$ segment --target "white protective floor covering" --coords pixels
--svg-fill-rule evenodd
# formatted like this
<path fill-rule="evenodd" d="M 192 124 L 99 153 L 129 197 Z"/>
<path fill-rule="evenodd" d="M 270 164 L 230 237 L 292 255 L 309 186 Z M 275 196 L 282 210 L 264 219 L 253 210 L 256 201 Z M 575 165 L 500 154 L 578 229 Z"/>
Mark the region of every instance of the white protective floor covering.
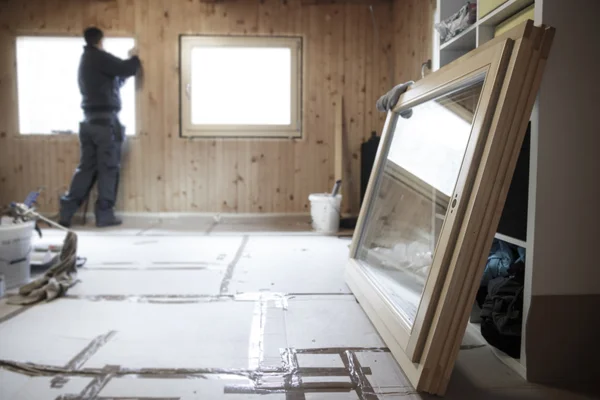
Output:
<path fill-rule="evenodd" d="M 124 227 L 109 230 L 79 229 L 79 254 L 89 259 L 78 275 L 82 281 L 70 290 L 66 298 L 27 308 L 10 306 L 0 299 L 0 400 L 135 399 L 148 400 L 235 399 L 298 400 L 391 399 L 415 400 L 433 397 L 416 394 L 344 282 L 343 271 L 348 254 L 349 238 L 323 237 L 310 233 L 306 221 L 291 218 L 258 222 L 242 218 L 225 221 L 208 218 L 183 218 L 174 219 L 128 220 Z M 446 399 L 577 399 L 586 397 L 529 384 L 499 361 L 480 339 L 466 335 Z M 45 231 L 47 238 L 61 239 L 58 231 Z"/>

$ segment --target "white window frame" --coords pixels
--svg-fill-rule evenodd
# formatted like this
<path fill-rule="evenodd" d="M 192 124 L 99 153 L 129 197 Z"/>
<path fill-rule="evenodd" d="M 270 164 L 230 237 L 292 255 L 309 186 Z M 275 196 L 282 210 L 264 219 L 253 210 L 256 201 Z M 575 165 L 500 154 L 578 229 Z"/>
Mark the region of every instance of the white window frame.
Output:
<path fill-rule="evenodd" d="M 52 32 L 44 33 L 23 31 L 18 33 L 14 40 L 15 58 L 15 73 L 17 77 L 16 87 L 17 103 L 17 111 L 18 135 L 21 137 L 44 136 L 78 136 L 78 129 L 72 132 L 59 129 L 46 132 L 23 132 L 23 128 L 21 122 L 21 94 L 19 86 L 19 82 L 20 78 L 19 74 L 18 55 L 18 42 L 23 38 L 65 39 L 80 40 L 82 54 L 85 42 L 82 36 L 62 33 L 56 33 Z M 139 129 L 138 104 L 137 93 L 135 92 L 137 85 L 135 76 L 128 78 L 128 84 L 133 85 L 134 91 L 132 109 L 133 107 L 133 122 L 134 126 L 125 125 L 125 130 L 126 136 L 130 138 L 134 137 Z M 123 33 L 115 34 L 105 35 L 104 40 L 119 39 L 129 39 L 133 41 L 133 47 L 137 46 L 137 38 L 133 35 Z M 77 74 L 73 78 L 74 82 L 77 82 Z M 83 110 L 79 109 L 83 116 Z M 79 100 L 78 108 L 81 102 Z M 120 57 L 125 57 L 121 54 Z"/>
<path fill-rule="evenodd" d="M 302 37 L 256 37 L 234 36 L 197 36 L 181 35 L 180 40 L 181 63 L 180 70 L 181 137 L 235 137 L 258 138 L 302 138 L 302 132 L 302 42 Z M 289 48 L 291 52 L 291 97 L 290 124 L 286 125 L 223 125 L 193 124 L 191 112 L 191 54 L 194 47 L 266 47 Z M 231 107 L 231 112 L 235 114 L 235 108 L 245 106 L 241 105 L 230 104 L 223 107 Z"/>

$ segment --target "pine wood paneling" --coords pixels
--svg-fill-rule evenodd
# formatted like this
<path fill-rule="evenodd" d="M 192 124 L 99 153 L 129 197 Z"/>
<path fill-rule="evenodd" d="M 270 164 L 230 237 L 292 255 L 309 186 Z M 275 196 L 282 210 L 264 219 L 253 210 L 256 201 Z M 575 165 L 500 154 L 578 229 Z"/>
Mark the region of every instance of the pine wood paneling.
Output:
<path fill-rule="evenodd" d="M 394 0 L 393 6 L 394 36 L 394 50 L 395 58 L 394 67 L 395 71 L 394 76 L 394 83 L 400 83 L 412 80 L 416 81 L 421 78 L 421 65 L 432 57 L 433 35 L 433 27 L 434 15 L 436 4 L 435 0 Z"/>
<path fill-rule="evenodd" d="M 77 137 L 19 137 L 18 132 L 14 38 L 19 34 L 79 34 L 85 26 L 95 24 L 110 34 L 135 36 L 144 66 L 144 77 L 137 95 L 137 135 L 129 139 L 124 156 L 118 209 L 132 212 L 217 212 L 264 213 L 307 212 L 309 193 L 330 191 L 334 180 L 335 95 L 344 96 L 344 132 L 348 145 L 349 169 L 344 171 L 347 212 L 358 213 L 360 174 L 360 145 L 372 130 L 381 131 L 384 117 L 376 112 L 374 105 L 378 96 L 403 75 L 390 78 L 392 49 L 407 51 L 392 26 L 392 15 L 399 16 L 400 3 L 417 1 L 373 2 L 375 25 L 367 2 L 327 2 L 321 5 L 304 4 L 300 1 L 254 0 L 211 4 L 184 0 L 116 0 L 112 1 L 80 0 L 8 0 L 3 3 L 0 15 L 0 105 L 0 204 L 22 198 L 39 184 L 47 188 L 40 205 L 43 211 L 56 212 L 58 195 L 66 189 L 79 158 Z M 303 137 L 299 139 L 264 140 L 256 139 L 184 139 L 179 137 L 179 38 L 181 34 L 291 35 L 303 37 Z M 235 98 L 232 94 L 232 105 L 223 105 L 235 112 Z M 418 70 L 421 61 L 416 54 L 414 70 Z M 396 62 L 408 62 L 397 54 Z"/>

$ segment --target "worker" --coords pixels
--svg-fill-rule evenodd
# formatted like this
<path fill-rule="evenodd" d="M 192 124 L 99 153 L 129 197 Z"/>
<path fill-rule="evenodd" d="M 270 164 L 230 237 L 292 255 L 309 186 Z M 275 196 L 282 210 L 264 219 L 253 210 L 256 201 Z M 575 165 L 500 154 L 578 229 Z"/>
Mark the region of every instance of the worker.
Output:
<path fill-rule="evenodd" d="M 129 59 L 123 60 L 103 50 L 103 32 L 94 26 L 84 30 L 85 48 L 80 60 L 78 75 L 78 82 L 82 100 L 81 105 L 84 116 L 79 128 L 80 150 L 80 162 L 75 171 L 69 190 L 61 199 L 59 223 L 66 227 L 70 226 L 72 217 L 83 202 L 89 195 L 93 185 L 97 180 L 98 196 L 95 208 L 96 226 L 101 227 L 120 225 L 122 221 L 115 216 L 114 209 L 119 184 L 121 149 L 125 136 L 125 128 L 121 124 L 118 117 L 121 107 L 120 89 L 127 78 L 134 76 L 142 66 L 134 48 L 130 50 Z"/>

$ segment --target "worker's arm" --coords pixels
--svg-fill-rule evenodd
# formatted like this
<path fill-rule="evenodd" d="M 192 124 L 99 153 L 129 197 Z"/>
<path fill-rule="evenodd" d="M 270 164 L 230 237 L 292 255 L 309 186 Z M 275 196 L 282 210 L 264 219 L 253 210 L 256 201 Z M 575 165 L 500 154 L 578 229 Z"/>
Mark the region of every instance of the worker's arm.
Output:
<path fill-rule="evenodd" d="M 129 59 L 123 60 L 106 52 L 101 52 L 102 57 L 99 61 L 99 69 L 105 74 L 112 77 L 116 77 L 124 79 L 135 75 L 140 67 L 141 63 L 137 56 L 133 56 Z"/>

